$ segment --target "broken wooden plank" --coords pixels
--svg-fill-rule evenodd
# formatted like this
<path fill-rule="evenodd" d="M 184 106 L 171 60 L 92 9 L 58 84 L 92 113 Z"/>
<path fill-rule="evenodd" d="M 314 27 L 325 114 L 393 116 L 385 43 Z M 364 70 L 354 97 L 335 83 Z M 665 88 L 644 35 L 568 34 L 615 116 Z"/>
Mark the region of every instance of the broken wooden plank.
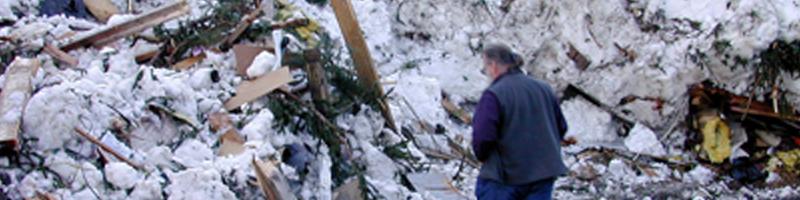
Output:
<path fill-rule="evenodd" d="M 384 93 L 382 86 L 379 83 L 379 78 L 378 74 L 374 68 L 373 62 L 366 42 L 355 14 L 350 0 L 332 0 L 331 3 L 340 28 L 352 56 L 359 80 L 370 90 L 376 92 L 382 97 Z M 393 116 L 385 100 L 380 99 L 378 103 L 380 105 L 382 114 L 386 121 L 388 127 L 397 132 L 399 131 L 396 126 Z"/>
<path fill-rule="evenodd" d="M 35 75 L 41 65 L 39 60 L 17 57 L 10 65 L 5 73 L 5 80 L 2 93 L 0 93 L 0 120 L 0 149 L 5 150 L 10 150 L 14 151 L 18 150 L 18 142 L 23 110 L 31 95 L 32 88 L 31 77 Z"/>
<path fill-rule="evenodd" d="M 201 61 L 206 58 L 206 56 L 203 52 L 202 54 L 190 57 L 183 60 L 175 64 L 171 67 L 175 70 L 180 70 L 178 71 L 186 70 L 190 68 Z"/>
<path fill-rule="evenodd" d="M 82 129 L 78 127 L 75 127 L 74 130 L 81 136 L 85 138 L 97 146 L 104 151 L 109 153 L 117 159 L 129 165 L 134 168 L 141 170 L 144 170 L 143 166 L 140 165 L 133 162 L 119 153 L 114 150 L 114 149 L 103 143 L 96 138 L 92 136 L 88 133 Z"/>
<path fill-rule="evenodd" d="M 291 191 L 286 178 L 281 174 L 277 170 L 275 166 L 271 163 L 265 163 L 259 160 L 254 157 L 252 163 L 256 173 L 256 177 L 260 187 L 265 196 L 265 199 L 270 200 L 293 200 L 297 199 Z"/>
<path fill-rule="evenodd" d="M 107 22 L 110 17 L 120 12 L 114 3 L 109 0 L 83 0 L 86 7 L 98 20 L 104 23 Z"/>
<path fill-rule="evenodd" d="M 465 124 L 470 125 L 472 121 L 472 117 L 465 111 L 449 100 L 447 94 L 443 92 L 442 94 L 442 98 L 441 103 L 442 105 L 448 113 L 454 116 L 459 119 Z"/>
<path fill-rule="evenodd" d="M 233 124 L 233 122 L 229 115 L 224 113 L 214 113 L 209 116 L 209 122 L 210 130 L 217 133 L 224 132 L 219 138 L 220 147 L 218 152 L 218 156 L 235 155 L 239 154 L 245 151 L 244 145 L 245 141 L 239 134 L 238 131 Z"/>
<path fill-rule="evenodd" d="M 449 179 L 444 174 L 436 172 L 423 172 L 421 173 L 415 173 L 407 174 L 406 177 L 416 191 L 421 193 L 426 192 L 431 195 L 437 199 L 466 199 L 467 197 L 460 193 L 459 190 L 454 187 Z"/>
<path fill-rule="evenodd" d="M 78 66 L 79 62 L 80 61 L 76 58 L 62 51 L 56 47 L 50 44 L 47 44 L 43 49 L 43 51 L 50 55 L 55 59 L 62 62 L 67 64 L 72 67 Z"/>
<path fill-rule="evenodd" d="M 245 81 L 237 87 L 236 96 L 226 101 L 224 106 L 228 110 L 232 110 L 246 103 L 256 99 L 274 90 L 283 85 L 287 84 L 292 81 L 288 66 L 283 68 L 273 71 L 252 81 Z"/>
<path fill-rule="evenodd" d="M 94 33 L 76 38 L 69 41 L 59 47 L 64 51 L 70 51 L 82 47 L 90 45 L 97 47 L 101 47 L 126 36 L 143 31 L 143 30 L 173 19 L 186 14 L 191 10 L 188 4 L 185 0 L 180 0 L 180 1 L 164 6 L 136 16 L 132 19 L 119 24 L 104 27 Z"/>
<path fill-rule="evenodd" d="M 578 69 L 582 70 L 586 70 L 590 64 L 590 61 L 582 54 L 571 44 L 569 44 L 569 51 L 567 52 L 567 56 L 572 59 L 575 63 L 575 65 Z"/>

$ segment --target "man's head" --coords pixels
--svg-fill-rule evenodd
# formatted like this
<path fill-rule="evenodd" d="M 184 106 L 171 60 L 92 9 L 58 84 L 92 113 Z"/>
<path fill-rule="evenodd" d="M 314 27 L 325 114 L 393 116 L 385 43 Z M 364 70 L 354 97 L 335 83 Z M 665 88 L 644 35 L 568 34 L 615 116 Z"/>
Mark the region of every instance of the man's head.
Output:
<path fill-rule="evenodd" d="M 488 76 L 493 80 L 497 79 L 501 75 L 512 69 L 518 68 L 524 64 L 524 62 L 519 54 L 513 52 L 508 46 L 501 44 L 490 44 L 485 47 L 482 53 L 484 64 L 482 72 Z"/>

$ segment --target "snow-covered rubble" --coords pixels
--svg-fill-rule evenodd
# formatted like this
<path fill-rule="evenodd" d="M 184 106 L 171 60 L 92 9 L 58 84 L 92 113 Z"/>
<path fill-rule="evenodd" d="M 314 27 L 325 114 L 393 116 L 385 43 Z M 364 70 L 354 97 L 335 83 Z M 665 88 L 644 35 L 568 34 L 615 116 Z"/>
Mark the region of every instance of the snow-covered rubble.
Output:
<path fill-rule="evenodd" d="M 353 5 L 386 90 L 391 91 L 388 104 L 399 126 L 412 132 L 415 139 L 385 128 L 380 113 L 364 105 L 359 112 L 342 114 L 336 118 L 336 125 L 347 132 L 346 138 L 354 152 L 347 158 L 366 167 L 361 174 L 367 189 L 389 199 L 431 199 L 432 195 L 408 188 L 403 182 L 403 173 L 434 170 L 452 178 L 460 193 L 472 199 L 478 170 L 458 160 L 445 160 L 428 156 L 422 149 L 453 153 L 452 143 L 467 147 L 471 138 L 470 126 L 455 122 L 441 106 L 443 92 L 455 103 L 470 110 L 489 81 L 481 73 L 480 46 L 491 41 L 509 44 L 524 56 L 528 75 L 550 82 L 560 92 L 570 84 L 579 86 L 612 109 L 637 121 L 627 132 L 612 112 L 581 97 L 566 99 L 561 105 L 570 127 L 566 137 L 576 138 L 578 145 L 565 148 L 564 158 L 571 172 L 556 182 L 556 199 L 611 198 L 791 198 L 800 196 L 795 185 L 781 188 L 729 188 L 725 175 L 697 163 L 648 162 L 644 157 L 681 157 L 686 128 L 673 125 L 686 119 L 688 85 L 709 79 L 740 95 L 746 91 L 754 72 L 751 68 L 731 68 L 723 54 L 749 59 L 777 39 L 800 40 L 800 6 L 796 1 L 754 0 L 697 2 L 685 0 L 621 1 L 513 1 L 508 14 L 499 8 L 501 1 L 405 1 L 353 0 Z M 208 115 L 222 111 L 223 100 L 230 98 L 234 89 L 244 78 L 236 75 L 234 52 L 203 51 L 207 58 L 190 69 L 181 71 L 136 64 L 135 56 L 155 46 L 124 39 L 102 49 L 79 49 L 68 53 L 81 61 L 75 68 L 62 67 L 46 53 L 36 57 L 45 63 L 33 81 L 35 92 L 22 113 L 23 124 L 24 156 L 36 155 L 42 157 L 25 162 L 43 162 L 42 170 L 27 166 L 12 166 L 7 158 L 0 159 L 0 174 L 9 177 L 0 193 L 14 199 L 30 198 L 43 191 L 65 199 L 261 199 L 251 162 L 253 158 L 276 161 L 279 172 L 286 177 L 293 193 L 302 199 L 331 199 L 336 186 L 330 147 L 310 133 L 275 129 L 275 114 L 269 110 L 267 98 L 258 99 L 240 113 L 227 113 L 245 140 L 242 154 L 219 156 L 221 131 L 210 131 Z M 14 8 L 25 11 L 35 8 L 30 1 L 1 1 L 0 20 L 17 21 L 13 26 L 0 27 L 0 35 L 20 39 L 19 50 L 37 49 L 68 32 L 105 26 L 91 21 L 62 16 L 42 17 L 13 15 Z M 330 5 L 321 7 L 303 0 L 287 0 L 306 16 L 320 24 L 342 51 L 348 51 Z M 78 126 L 145 168 L 139 170 L 95 150 L 90 142 L 72 132 Z M 246 74 L 251 78 L 266 73 L 280 62 L 281 54 L 261 53 Z M 571 46 L 590 61 L 587 69 L 581 71 L 567 54 Z M 405 142 L 409 160 L 393 158 L 386 149 Z M 793 97 L 800 96 L 800 83 L 788 77 L 783 84 Z M 642 99 L 621 103 L 627 96 L 659 98 L 664 104 Z M 191 18 L 196 18 L 203 1 L 190 0 L 193 9 Z M 143 3 L 139 9 L 149 9 L 166 1 L 154 0 Z M 420 123 L 439 129 L 433 132 L 416 128 Z M 721 40 L 731 45 L 725 50 L 714 47 Z M 634 154 L 608 155 L 608 149 Z M 154 110 L 153 105 L 168 108 L 172 113 Z M 284 158 L 288 151 L 305 158 Z M 179 24 L 172 20 L 165 27 L 175 27 Z M 97 162 L 101 154 L 109 163 Z M 187 116 L 186 122 L 171 115 Z M 120 7 L 127 2 L 114 1 Z"/>

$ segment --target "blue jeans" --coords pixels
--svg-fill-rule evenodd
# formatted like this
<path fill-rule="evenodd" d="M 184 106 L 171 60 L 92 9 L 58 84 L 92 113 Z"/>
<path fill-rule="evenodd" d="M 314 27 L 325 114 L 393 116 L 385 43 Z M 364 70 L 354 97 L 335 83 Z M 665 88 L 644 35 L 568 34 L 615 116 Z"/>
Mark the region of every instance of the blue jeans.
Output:
<path fill-rule="evenodd" d="M 479 178 L 477 181 L 475 194 L 476 194 L 478 200 L 522 200 L 520 199 L 529 200 L 547 200 L 552 199 L 552 194 L 554 187 L 555 178 L 551 178 L 534 182 L 529 184 L 516 186 L 512 185 L 506 185 L 492 180 Z"/>

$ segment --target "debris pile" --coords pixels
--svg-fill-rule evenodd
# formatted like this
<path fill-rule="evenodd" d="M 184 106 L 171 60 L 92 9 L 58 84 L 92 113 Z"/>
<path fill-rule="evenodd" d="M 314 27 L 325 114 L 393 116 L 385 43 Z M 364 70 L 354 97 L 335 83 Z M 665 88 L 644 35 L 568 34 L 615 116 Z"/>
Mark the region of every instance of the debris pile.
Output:
<path fill-rule="evenodd" d="M 519 50 L 526 60 L 525 73 L 553 84 L 561 96 L 561 105 L 569 125 L 563 156 L 570 172 L 556 181 L 556 199 L 609 198 L 797 198 L 800 170 L 800 112 L 800 84 L 796 77 L 800 46 L 800 6 L 791 3 L 753 0 L 699 3 L 679 1 L 479 1 L 252 0 L 211 1 L 189 0 L 75 0 L 33 1 L 0 1 L 0 153 L 1 199 L 472 199 L 480 164 L 471 153 L 471 112 L 488 80 L 480 72 L 480 49 L 488 42 L 504 42 Z"/>

